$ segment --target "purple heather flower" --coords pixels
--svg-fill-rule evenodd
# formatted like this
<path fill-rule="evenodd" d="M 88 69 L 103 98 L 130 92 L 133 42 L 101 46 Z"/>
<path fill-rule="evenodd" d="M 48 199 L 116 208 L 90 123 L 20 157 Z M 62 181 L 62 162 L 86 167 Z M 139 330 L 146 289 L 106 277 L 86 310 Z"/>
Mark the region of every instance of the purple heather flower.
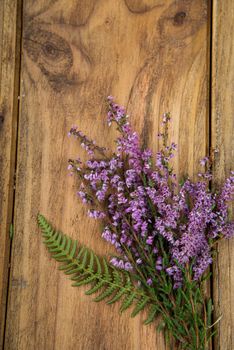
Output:
<path fill-rule="evenodd" d="M 173 276 L 174 272 L 174 267 L 170 266 L 172 267 L 168 267 L 166 270 L 166 271 L 169 276 Z"/>
<path fill-rule="evenodd" d="M 133 269 L 132 265 L 128 262 L 126 262 L 122 259 L 114 257 L 110 260 L 110 262 L 111 264 L 116 267 L 120 269 L 122 269 L 127 271 L 131 271 Z"/>
<path fill-rule="evenodd" d="M 127 261 L 124 265 L 124 269 L 127 271 L 129 271 L 133 270 L 133 269 L 132 265 L 128 262 Z"/>
<path fill-rule="evenodd" d="M 162 265 L 156 265 L 156 269 L 157 271 L 161 271 L 162 269 Z"/>
<path fill-rule="evenodd" d="M 110 96 L 107 97 L 107 99 L 109 102 L 113 102 L 114 98 L 114 97 L 110 95 Z"/>
<path fill-rule="evenodd" d="M 142 261 L 139 257 L 136 261 L 136 262 L 138 265 L 142 264 Z"/>
<path fill-rule="evenodd" d="M 205 157 L 200 160 L 200 165 L 205 166 L 209 160 L 209 157 Z"/>
<path fill-rule="evenodd" d="M 223 236 L 226 238 L 232 238 L 234 235 L 234 222 L 230 222 L 228 223 L 227 223 L 223 226 L 222 231 Z"/>
<path fill-rule="evenodd" d="M 162 257 L 160 256 L 158 256 L 156 262 L 156 267 L 155 265 L 156 270 L 161 271 L 162 269 L 162 262 L 163 264 Z"/>
<path fill-rule="evenodd" d="M 147 283 L 150 287 L 153 283 L 153 282 L 151 278 L 149 278 L 147 279 Z"/>
<path fill-rule="evenodd" d="M 162 265 L 162 261 L 163 262 L 161 255 L 160 257 L 159 255 L 156 261 L 156 264 L 161 265 Z"/>
<path fill-rule="evenodd" d="M 209 250 L 202 252 L 200 256 L 197 257 L 195 266 L 193 268 L 194 276 L 194 280 L 198 280 L 206 270 L 208 267 L 212 262 L 212 258 L 210 255 Z"/>
<path fill-rule="evenodd" d="M 88 201 L 87 194 L 83 191 L 78 191 L 77 194 L 82 200 L 83 203 L 88 203 Z"/>
<path fill-rule="evenodd" d="M 153 243 L 154 237 L 153 236 L 149 236 L 146 241 L 146 242 L 148 245 L 152 245 Z"/>
<path fill-rule="evenodd" d="M 90 209 L 89 211 L 88 209 L 88 213 L 89 217 L 96 219 L 103 219 L 106 215 L 104 212 L 92 209 Z"/>

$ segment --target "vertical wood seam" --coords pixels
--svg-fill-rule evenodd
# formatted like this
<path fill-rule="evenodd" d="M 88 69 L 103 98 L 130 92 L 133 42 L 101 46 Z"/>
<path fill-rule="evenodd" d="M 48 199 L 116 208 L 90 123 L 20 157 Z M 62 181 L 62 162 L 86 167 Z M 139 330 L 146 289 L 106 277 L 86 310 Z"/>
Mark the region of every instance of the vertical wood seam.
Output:
<path fill-rule="evenodd" d="M 213 153 L 212 146 L 212 92 L 213 94 L 212 87 L 212 69 L 213 57 L 212 53 L 213 49 L 213 22 L 214 18 L 213 13 L 213 1 L 211 0 L 209 2 L 210 17 L 209 26 L 209 93 L 209 100 L 208 111 L 209 117 L 208 124 L 209 122 L 208 129 L 208 142 L 209 148 L 208 153 L 211 158 L 212 156 L 212 151 Z M 213 304 L 214 302 L 214 283 L 213 274 L 214 272 L 211 266 L 210 271 L 212 272 L 210 280 L 210 295 L 212 302 Z M 210 348 L 213 349 L 215 348 L 214 337 L 212 337 L 211 340 Z M 215 321 L 214 319 L 214 315 L 213 312 L 211 317 L 212 325 Z M 212 188 L 212 182 L 210 185 L 210 191 Z M 213 170 L 211 167 L 211 171 L 213 172 Z"/>
<path fill-rule="evenodd" d="M 233 51 L 229 52 L 228 49 L 232 47 L 233 35 L 232 26 L 234 14 L 234 9 L 232 1 L 220 2 L 216 0 L 213 3 L 213 16 L 212 27 L 213 33 L 212 42 L 213 46 L 212 51 L 212 103 L 211 107 L 212 127 L 211 141 L 213 146 L 218 148 L 217 162 L 214 163 L 213 173 L 215 177 L 214 182 L 218 184 L 223 183 L 226 177 L 229 176 L 229 171 L 233 169 L 233 158 L 232 156 L 234 151 L 232 134 L 233 130 L 233 119 L 232 115 L 233 107 L 233 75 L 234 71 L 233 60 Z M 219 243 L 217 253 L 215 264 L 213 266 L 213 299 L 215 307 L 216 318 L 223 316 L 217 326 L 217 338 L 214 339 L 214 349 L 225 350 L 233 349 L 233 332 L 231 331 L 233 326 L 232 300 L 231 295 L 233 288 L 233 283 L 230 274 L 233 262 L 233 241 Z M 230 94 L 231 98 L 227 99 Z M 224 271 L 223 267 L 228 270 Z"/>
<path fill-rule="evenodd" d="M 20 82 L 21 72 L 22 38 L 23 9 L 23 0 L 17 0 L 16 27 L 15 40 L 15 58 L 14 81 L 13 106 L 13 121 L 15 124 L 15 128 L 12 129 L 11 150 L 11 168 L 13 173 L 11 177 L 13 176 L 13 181 L 11 190 L 12 198 L 8 205 L 8 212 L 11 217 L 11 222 L 13 225 L 13 230 L 14 228 L 15 199 L 16 187 L 16 180 L 18 144 L 19 109 L 20 101 L 18 97 L 20 96 Z M 4 350 L 5 346 L 5 339 L 7 316 L 8 305 L 9 299 L 9 289 L 11 272 L 12 248 L 14 234 L 10 241 L 8 260 L 7 282 L 5 314 L 3 329 L 3 334 L 2 345 Z"/>

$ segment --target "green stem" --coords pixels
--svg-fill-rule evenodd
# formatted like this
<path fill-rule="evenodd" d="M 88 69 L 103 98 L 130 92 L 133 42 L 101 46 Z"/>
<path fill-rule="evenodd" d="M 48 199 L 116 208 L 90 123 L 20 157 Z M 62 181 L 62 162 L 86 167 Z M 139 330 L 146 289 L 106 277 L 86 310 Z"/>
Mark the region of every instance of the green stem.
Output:
<path fill-rule="evenodd" d="M 199 330 L 197 322 L 197 314 L 193 299 L 190 287 L 189 289 L 189 297 L 192 309 L 193 314 L 193 318 L 195 327 L 196 337 L 196 348 L 199 350 L 200 343 Z M 187 265 L 187 278 L 190 283 L 191 283 L 191 278 L 189 273 L 189 269 Z"/>

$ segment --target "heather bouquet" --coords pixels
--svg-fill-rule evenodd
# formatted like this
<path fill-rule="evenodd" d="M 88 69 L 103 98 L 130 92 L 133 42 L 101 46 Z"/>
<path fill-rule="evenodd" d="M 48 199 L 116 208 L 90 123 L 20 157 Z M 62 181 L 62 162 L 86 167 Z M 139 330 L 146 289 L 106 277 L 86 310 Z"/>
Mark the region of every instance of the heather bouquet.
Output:
<path fill-rule="evenodd" d="M 42 215 L 37 216 L 47 246 L 53 257 L 61 263 L 59 268 L 72 278 L 74 287 L 90 283 L 90 289 L 86 291 L 87 296 L 96 292 L 94 301 L 106 300 L 108 305 L 119 301 L 121 311 L 132 307 L 132 317 L 144 309 L 147 313 L 145 324 L 160 320 L 156 322 L 158 330 L 164 330 L 166 338 L 170 341 L 172 337 L 178 348 L 199 350 L 206 349 L 214 332 L 213 308 L 211 299 L 205 296 L 205 282 L 210 276 L 209 267 L 212 263 L 217 242 L 224 238 L 229 238 L 233 235 L 234 225 L 228 218 L 228 204 L 234 197 L 234 173 L 229 176 L 221 188 L 211 191 L 211 161 L 208 156 L 201 160 L 202 171 L 198 176 L 198 181 L 193 181 L 189 178 L 178 179 L 171 164 L 176 148 L 174 143 L 168 143 L 169 114 L 164 114 L 162 120 L 162 130 L 160 134 L 162 149 L 153 155 L 151 150 L 142 147 L 137 133 L 132 130 L 124 108 L 116 104 L 111 96 L 108 99 L 108 124 L 115 124 L 119 132 L 119 136 L 116 141 L 116 151 L 112 154 L 103 147 L 97 145 L 74 126 L 68 134 L 79 141 L 88 154 L 88 160 L 82 163 L 80 159 L 70 159 L 68 169 L 78 180 L 77 195 L 87 207 L 88 216 L 101 221 L 102 227 L 101 237 L 116 248 L 116 254 L 108 259 L 97 256 L 94 252 L 72 240 L 60 232 L 54 230 Z"/>

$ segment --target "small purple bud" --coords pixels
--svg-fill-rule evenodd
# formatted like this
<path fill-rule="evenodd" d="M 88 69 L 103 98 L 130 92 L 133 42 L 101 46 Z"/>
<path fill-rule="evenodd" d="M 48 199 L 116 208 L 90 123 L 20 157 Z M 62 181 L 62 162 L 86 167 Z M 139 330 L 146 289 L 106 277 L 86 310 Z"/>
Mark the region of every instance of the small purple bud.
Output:
<path fill-rule="evenodd" d="M 153 243 L 154 236 L 153 238 L 153 236 L 149 236 L 146 241 L 146 242 L 148 245 L 152 245 Z"/>
<path fill-rule="evenodd" d="M 153 282 L 151 278 L 149 278 L 147 279 L 147 283 L 150 287 L 151 286 Z"/>
<path fill-rule="evenodd" d="M 161 271 L 162 269 L 162 265 L 156 265 L 156 269 L 157 271 Z"/>
<path fill-rule="evenodd" d="M 201 166 L 205 166 L 206 164 L 209 160 L 209 159 L 207 156 L 205 157 L 200 160 L 200 164 Z"/>

